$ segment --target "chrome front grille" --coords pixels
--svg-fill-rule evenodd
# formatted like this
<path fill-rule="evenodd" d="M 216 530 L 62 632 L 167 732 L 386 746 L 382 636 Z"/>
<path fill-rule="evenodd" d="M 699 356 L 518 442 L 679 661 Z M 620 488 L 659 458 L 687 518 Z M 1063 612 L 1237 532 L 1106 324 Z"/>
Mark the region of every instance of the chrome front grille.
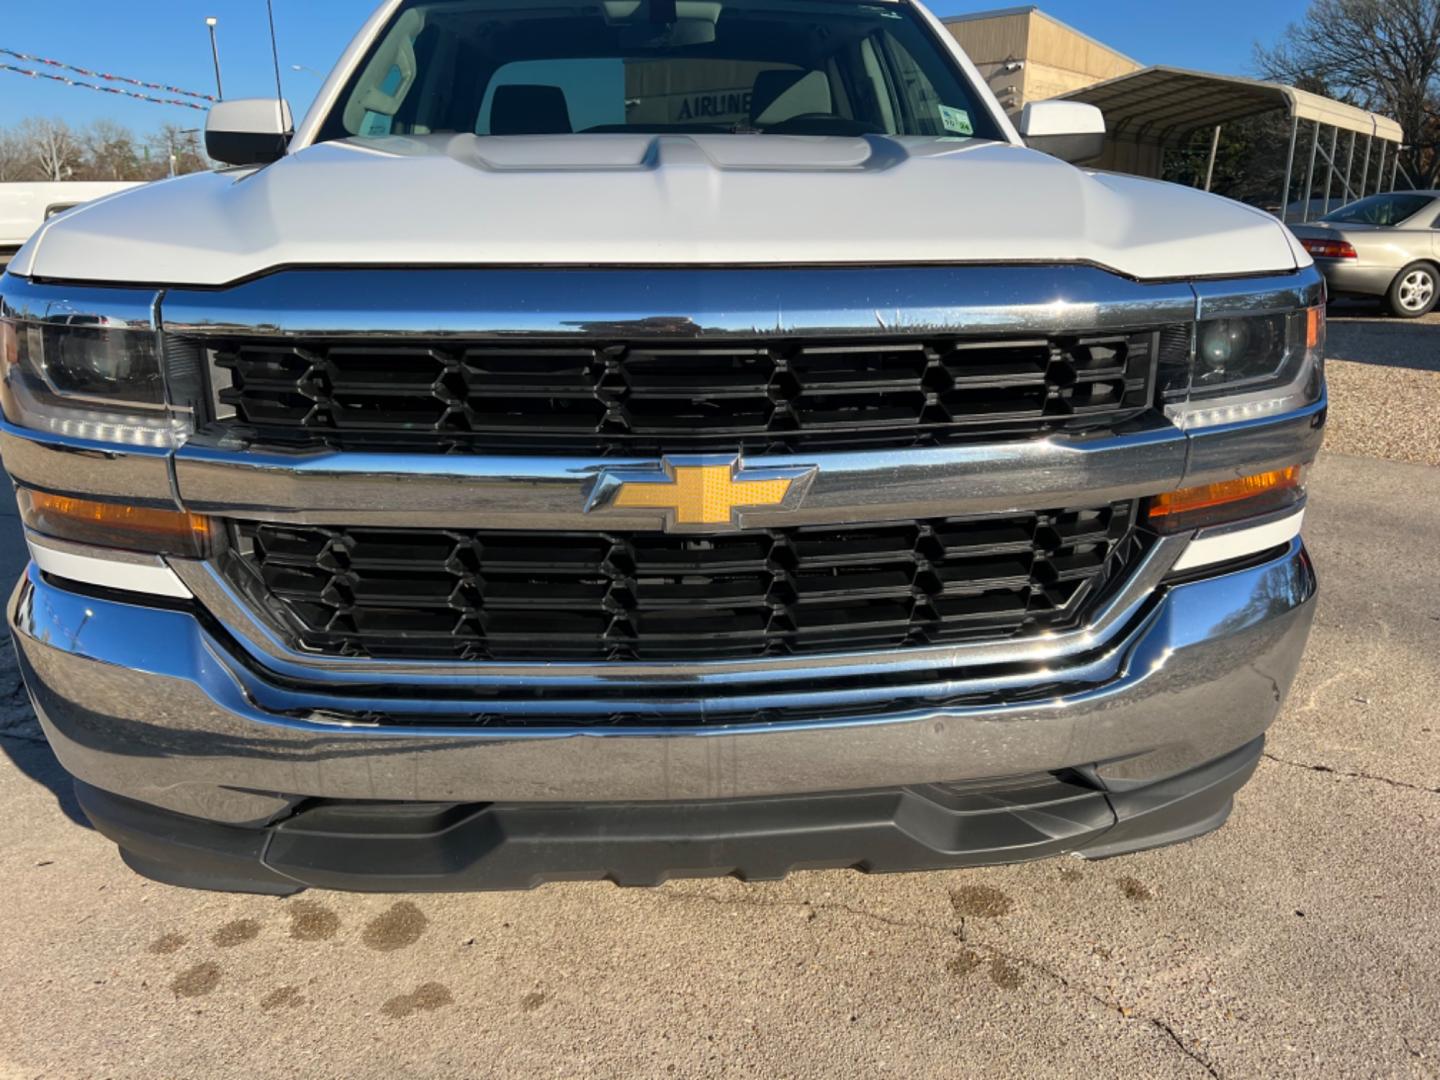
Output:
<path fill-rule="evenodd" d="M 893 338 L 769 338 L 712 343 L 612 338 L 518 344 L 459 340 L 315 338 L 207 340 L 218 383 L 217 406 L 260 442 L 354 449 L 403 449 L 444 452 L 665 453 L 717 450 L 757 452 L 936 445 L 960 437 L 1000 437 L 1115 427 L 1149 407 L 1163 331 L 986 338 L 940 335 Z"/>
<path fill-rule="evenodd" d="M 293 648 L 323 656 L 540 666 L 571 660 L 603 667 L 866 653 L 902 659 L 961 642 L 1013 642 L 1082 626 L 1131 571 L 1145 545 L 1134 528 L 1135 501 L 1183 477 L 1188 444 L 1156 408 L 1157 368 L 1188 351 L 1196 294 L 1186 283 L 1143 284 L 1080 266 L 293 270 L 214 290 L 169 290 L 160 311 L 171 345 L 204 350 L 213 407 L 176 459 L 176 481 L 188 505 L 231 521 L 233 542 L 219 566 L 260 618 Z M 745 507 L 716 532 L 665 533 L 669 520 L 596 497 L 613 468 L 662 477 L 687 454 L 754 470 L 802 471 L 810 481 L 794 505 Z"/>
<path fill-rule="evenodd" d="M 252 523 L 238 524 L 231 575 L 260 603 L 271 607 L 306 647 L 328 654 L 392 659 L 539 660 L 675 660 L 780 656 L 875 648 L 899 649 L 976 639 L 1007 639 L 1076 625 L 1138 554 L 1133 502 L 1098 507 L 841 526 L 757 530 L 714 536 L 681 536 L 650 532 L 583 533 L 315 527 Z"/>

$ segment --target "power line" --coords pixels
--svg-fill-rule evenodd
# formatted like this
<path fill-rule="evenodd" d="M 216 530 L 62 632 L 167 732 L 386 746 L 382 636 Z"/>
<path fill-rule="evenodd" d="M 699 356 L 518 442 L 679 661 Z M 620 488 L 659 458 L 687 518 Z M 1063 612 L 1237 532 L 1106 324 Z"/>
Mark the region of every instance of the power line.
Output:
<path fill-rule="evenodd" d="M 198 93 L 170 85 L 153 83 L 118 75 L 95 71 L 48 58 L 27 54 L 6 48 L 0 47 L 0 54 L 30 63 L 37 63 L 64 70 L 91 78 L 95 78 L 111 82 L 123 83 L 144 89 L 162 91 L 208 102 L 213 102 L 217 99 L 210 95 Z M 55 78 L 44 73 L 36 72 L 32 74 Z M 104 87 L 90 87 L 102 90 L 111 89 Z M 166 104 L 176 103 L 165 99 Z M 16 70 L 7 66 L 6 70 Z M 144 98 L 148 100 L 161 100 L 159 99 Z"/>
<path fill-rule="evenodd" d="M 39 78 L 58 82 L 70 86 L 84 88 L 99 92 L 128 97 L 150 103 L 190 108 L 201 111 L 207 111 L 207 106 L 191 101 L 172 98 L 161 98 L 119 87 L 97 85 L 72 79 L 66 76 L 45 72 L 26 69 L 5 63 L 0 63 L 0 71 L 6 71 L 33 78 Z M 7 49 L 0 51 L 11 55 Z"/>

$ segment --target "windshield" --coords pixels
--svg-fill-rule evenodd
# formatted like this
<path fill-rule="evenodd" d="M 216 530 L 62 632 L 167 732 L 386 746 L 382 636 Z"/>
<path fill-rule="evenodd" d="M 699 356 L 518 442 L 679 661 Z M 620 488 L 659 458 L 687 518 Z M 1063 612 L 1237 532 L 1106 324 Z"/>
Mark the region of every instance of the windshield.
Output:
<path fill-rule="evenodd" d="M 1322 218 L 1325 222 L 1343 224 L 1362 224 L 1380 226 L 1395 226 L 1419 213 L 1435 202 L 1434 196 L 1409 194 L 1381 194 L 1362 199 L 1343 207 Z"/>
<path fill-rule="evenodd" d="M 364 60 L 323 127 L 320 139 L 449 133 L 500 135 L 636 132 L 825 135 L 875 134 L 1002 138 L 995 122 L 929 29 L 908 5 L 820 0 L 606 0 L 580 5 L 540 7 L 517 0 L 413 0 L 401 7 Z"/>

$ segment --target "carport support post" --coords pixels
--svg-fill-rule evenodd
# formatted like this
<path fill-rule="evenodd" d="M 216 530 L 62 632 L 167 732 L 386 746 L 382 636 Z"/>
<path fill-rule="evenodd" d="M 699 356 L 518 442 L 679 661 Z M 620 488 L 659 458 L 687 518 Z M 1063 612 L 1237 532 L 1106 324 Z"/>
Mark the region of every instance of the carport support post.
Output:
<path fill-rule="evenodd" d="M 1314 124 L 1311 153 L 1305 184 L 1305 188 L 1302 198 L 1302 223 L 1307 223 L 1310 219 L 1310 204 L 1313 192 L 1313 185 L 1315 169 L 1318 157 L 1318 153 L 1321 130 L 1321 123 L 1317 120 Z"/>
<path fill-rule="evenodd" d="M 1403 147 L 1397 144 L 1392 167 L 1392 173 L 1390 187 L 1390 191 L 1395 192 L 1397 177 L 1400 165 L 1400 154 Z"/>
<path fill-rule="evenodd" d="M 1222 125 L 1217 125 L 1214 129 L 1207 167 L 1204 189 L 1207 193 L 1211 191 L 1222 130 Z"/>
<path fill-rule="evenodd" d="M 1332 142 L 1328 158 L 1328 165 L 1325 195 L 1324 194 L 1322 216 L 1328 215 L 1330 208 L 1330 200 L 1336 173 L 1336 160 L 1338 145 L 1339 127 L 1332 127 Z"/>
<path fill-rule="evenodd" d="M 1372 149 L 1373 139 L 1373 135 L 1367 135 L 1367 140 L 1362 171 L 1362 175 L 1356 189 L 1356 194 L 1360 197 L 1364 197 L 1366 193 L 1366 188 L 1368 184 L 1369 165 Z"/>
<path fill-rule="evenodd" d="M 1352 131 L 1347 159 L 1344 181 L 1344 199 L 1346 203 L 1353 201 L 1353 191 L 1351 184 L 1353 165 L 1358 137 L 1358 133 Z"/>
<path fill-rule="evenodd" d="M 1284 184 L 1280 206 L 1280 219 L 1283 224 L 1288 221 L 1288 209 L 1297 145 L 1299 119 L 1297 115 L 1292 117 L 1292 127 L 1286 161 Z"/>
<path fill-rule="evenodd" d="M 1379 161 L 1377 169 L 1377 179 L 1375 193 L 1378 194 L 1383 190 L 1385 165 L 1388 148 L 1388 142 L 1382 140 Z"/>

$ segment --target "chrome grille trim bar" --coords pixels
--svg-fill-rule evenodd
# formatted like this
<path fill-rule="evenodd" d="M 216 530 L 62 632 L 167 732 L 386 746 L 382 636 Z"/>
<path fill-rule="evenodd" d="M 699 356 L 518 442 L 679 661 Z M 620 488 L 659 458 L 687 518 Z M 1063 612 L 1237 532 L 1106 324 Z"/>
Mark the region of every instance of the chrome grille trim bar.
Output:
<path fill-rule="evenodd" d="M 285 454 L 228 450 L 196 440 L 181 449 L 175 459 L 178 491 L 188 510 L 217 516 L 320 525 L 385 525 L 586 531 L 663 528 L 665 511 L 599 507 L 586 511 L 606 469 L 658 470 L 655 460 L 341 452 Z M 747 470 L 818 470 L 801 506 L 741 511 L 739 529 L 870 522 L 1029 510 L 1071 504 L 1077 495 L 1094 506 L 1176 488 L 1184 473 L 1189 443 L 1178 429 L 1157 415 L 1128 435 L 1085 440 L 1063 438 L 910 450 L 746 456 Z"/>
<path fill-rule="evenodd" d="M 976 266 L 760 268 L 286 270 L 221 290 L 169 289 L 162 298 L 161 319 L 167 332 L 191 336 L 448 337 L 510 339 L 534 337 L 686 340 L 777 335 L 830 335 L 1095 333 L 1194 320 L 1197 294 L 1188 283 L 1141 284 L 1091 266 Z"/>
<path fill-rule="evenodd" d="M 1122 587 L 1095 611 L 1087 627 L 1020 640 L 967 642 L 931 647 L 747 659 L 652 662 L 482 662 L 387 660 L 321 655 L 299 649 L 285 628 L 251 606 L 211 563 L 171 558 L 170 565 L 206 611 L 210 611 L 250 655 L 275 675 L 309 682 L 317 680 L 357 687 L 396 680 L 428 686 L 583 688 L 630 682 L 655 687 L 711 687 L 752 683 L 806 682 L 816 684 L 835 678 L 889 676 L 914 672 L 1024 664 L 1045 666 L 1096 650 L 1128 624 L 1162 582 L 1189 542 L 1189 533 L 1160 538 L 1135 566 Z"/>

